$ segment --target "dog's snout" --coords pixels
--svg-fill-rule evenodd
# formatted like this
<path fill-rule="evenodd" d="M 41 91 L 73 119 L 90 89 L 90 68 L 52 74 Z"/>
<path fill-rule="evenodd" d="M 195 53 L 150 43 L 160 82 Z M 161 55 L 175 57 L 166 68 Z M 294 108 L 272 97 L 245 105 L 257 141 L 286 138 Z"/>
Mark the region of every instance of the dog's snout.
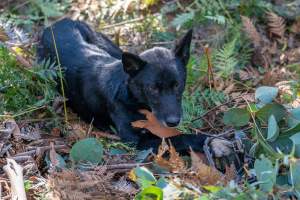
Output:
<path fill-rule="evenodd" d="M 172 116 L 168 117 L 167 117 L 166 121 L 165 121 L 167 125 L 167 126 L 172 127 L 173 127 L 177 126 L 180 122 L 180 117 Z"/>

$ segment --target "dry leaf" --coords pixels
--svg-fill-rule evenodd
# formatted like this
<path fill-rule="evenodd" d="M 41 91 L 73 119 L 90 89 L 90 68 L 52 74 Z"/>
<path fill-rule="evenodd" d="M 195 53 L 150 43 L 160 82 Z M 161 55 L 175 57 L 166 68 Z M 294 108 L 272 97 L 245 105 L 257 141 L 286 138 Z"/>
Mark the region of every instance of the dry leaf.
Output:
<path fill-rule="evenodd" d="M 11 131 L 11 132 L 13 135 L 16 141 L 20 140 L 21 138 L 21 132 L 19 127 L 15 121 L 14 119 L 9 119 L 5 121 L 4 124 L 6 125 L 4 125 L 7 131 Z"/>
<path fill-rule="evenodd" d="M 146 110 L 140 110 L 140 113 L 144 114 L 146 116 L 146 120 L 141 120 L 135 121 L 131 123 L 133 127 L 140 128 L 144 128 L 148 130 L 153 134 L 161 138 L 166 138 L 179 135 L 182 133 L 174 128 L 167 127 L 161 124 L 154 115 L 150 111 Z"/>
<path fill-rule="evenodd" d="M 226 165 L 225 172 L 225 178 L 224 180 L 225 184 L 226 184 L 232 180 L 234 180 L 236 178 L 237 174 L 236 168 L 235 168 L 234 164 L 232 164 L 229 166 Z"/>
<path fill-rule="evenodd" d="M 0 42 L 5 42 L 9 40 L 9 38 L 4 29 L 5 28 L 0 27 Z"/>
<path fill-rule="evenodd" d="M 51 173 L 48 179 L 48 185 L 51 192 L 52 190 L 52 196 L 53 196 L 59 199 L 85 200 L 94 199 L 104 200 L 109 199 L 121 199 L 119 200 L 132 199 L 133 197 L 133 193 L 136 193 L 136 191 L 130 190 L 122 191 L 119 185 L 115 185 L 114 177 L 114 173 L 108 172 L 106 171 L 105 167 L 97 168 L 97 170 L 91 171 L 70 171 L 64 170 L 61 172 L 57 172 Z"/>
<path fill-rule="evenodd" d="M 203 161 L 196 155 L 194 151 L 191 150 L 190 155 L 191 153 L 192 165 L 191 169 L 192 171 L 190 175 L 191 176 L 186 176 L 184 177 L 186 181 L 191 182 L 191 181 L 195 184 L 200 186 L 203 185 L 214 185 L 223 181 L 225 176 L 218 171 L 218 170 L 203 163 Z"/>
<path fill-rule="evenodd" d="M 285 21 L 283 18 L 272 12 L 267 12 L 267 16 L 268 22 L 269 30 L 271 34 L 280 38 L 284 38 L 285 28 L 286 30 Z"/>
<path fill-rule="evenodd" d="M 169 170 L 171 172 L 178 172 L 185 171 L 186 167 L 185 168 L 185 163 L 176 151 L 174 147 L 171 143 L 169 147 L 163 139 L 163 141 L 158 150 L 158 152 L 154 159 L 157 164 L 162 167 Z M 164 158 L 163 155 L 167 154 L 165 153 L 169 153 L 169 159 Z"/>
<path fill-rule="evenodd" d="M 59 162 L 56 155 L 57 155 L 57 154 L 54 147 L 54 143 L 52 142 L 51 141 L 50 146 L 51 148 L 49 154 L 50 159 L 52 166 L 53 167 L 57 167 L 59 164 Z"/>
<path fill-rule="evenodd" d="M 255 27 L 253 23 L 249 18 L 245 16 L 241 16 L 242 21 L 243 25 L 243 30 L 247 33 L 249 38 L 251 39 L 253 43 L 256 48 L 260 46 L 261 46 L 261 42 L 262 40 L 260 35 Z"/>

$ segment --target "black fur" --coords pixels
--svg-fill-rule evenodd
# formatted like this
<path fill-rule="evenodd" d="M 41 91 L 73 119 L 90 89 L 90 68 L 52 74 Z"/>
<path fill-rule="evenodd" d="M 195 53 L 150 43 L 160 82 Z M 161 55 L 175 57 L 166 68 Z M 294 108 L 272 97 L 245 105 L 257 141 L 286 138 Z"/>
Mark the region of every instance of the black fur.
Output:
<path fill-rule="evenodd" d="M 190 54 L 190 45 L 192 37 L 192 30 L 187 33 L 175 46 L 175 50 L 170 50 L 160 47 L 155 47 L 143 52 L 139 55 L 124 52 L 107 38 L 103 34 L 92 31 L 85 23 L 68 19 L 63 19 L 50 27 L 46 28 L 43 33 L 38 49 L 38 60 L 49 59 L 53 62 L 57 61 L 52 34 L 52 29 L 54 35 L 60 62 L 65 70 L 66 94 L 70 106 L 76 112 L 85 120 L 91 122 L 93 118 L 96 127 L 106 127 L 111 124 L 115 126 L 121 139 L 125 142 L 130 142 L 136 144 L 139 149 L 144 149 L 152 147 L 156 150 L 161 142 L 161 139 L 149 133 L 144 133 L 139 129 L 132 128 L 131 122 L 137 120 L 144 119 L 144 116 L 139 113 L 138 110 L 144 108 L 150 109 L 161 122 L 169 126 L 175 126 L 179 124 L 182 113 L 181 107 L 182 95 L 185 87 L 186 75 L 186 67 Z M 206 137 L 202 135 L 181 135 L 171 138 L 171 141 L 179 152 L 187 152 L 190 146 L 196 151 L 201 151 Z"/>

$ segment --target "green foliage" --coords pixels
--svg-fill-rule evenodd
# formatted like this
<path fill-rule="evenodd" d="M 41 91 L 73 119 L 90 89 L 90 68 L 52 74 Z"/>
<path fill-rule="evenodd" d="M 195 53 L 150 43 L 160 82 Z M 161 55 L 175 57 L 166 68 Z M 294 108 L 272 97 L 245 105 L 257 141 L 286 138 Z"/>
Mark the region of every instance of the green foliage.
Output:
<path fill-rule="evenodd" d="M 136 195 L 135 200 L 163 200 L 163 191 L 158 187 L 152 186 L 150 186 L 146 188 Z"/>
<path fill-rule="evenodd" d="M 3 13 L 2 16 L 4 16 L 8 19 L 10 19 L 14 24 L 19 25 L 27 25 L 32 26 L 35 22 L 42 21 L 46 24 L 48 23 L 48 18 L 59 17 L 63 15 L 63 11 L 69 6 L 70 2 L 70 0 L 30 0 L 21 6 L 17 5 L 7 12 Z M 26 16 L 26 18 L 22 17 L 19 16 Z"/>
<path fill-rule="evenodd" d="M 258 101 L 259 105 L 263 105 L 269 103 L 271 103 L 273 99 L 275 99 L 278 94 L 278 88 L 274 87 L 264 86 L 257 88 L 255 94 L 255 99 Z"/>
<path fill-rule="evenodd" d="M 243 126 L 248 124 L 250 117 L 250 115 L 247 109 L 237 108 L 231 108 L 231 109 L 224 113 L 224 115 L 223 120 L 225 125 L 231 125 L 237 127 Z"/>
<path fill-rule="evenodd" d="M 276 166 L 274 168 L 271 161 L 263 156 L 261 156 L 261 159 L 257 159 L 255 162 L 254 167 L 256 174 L 256 176 L 260 186 L 260 189 L 265 192 L 271 192 L 276 182 L 276 178 L 278 171 L 278 162 L 276 162 Z"/>
<path fill-rule="evenodd" d="M 214 59 L 215 66 L 219 71 L 219 72 L 222 76 L 227 77 L 233 73 L 238 63 L 238 60 L 236 54 L 237 53 L 236 48 L 236 39 L 235 39 L 231 41 L 225 44 L 224 44 L 223 48 L 219 49 L 215 55 L 215 61 Z"/>
<path fill-rule="evenodd" d="M 93 138 L 86 138 L 75 143 L 72 147 L 70 154 L 71 159 L 75 162 L 86 161 L 90 162 L 94 164 L 98 164 L 101 162 L 103 155 L 103 147 L 102 145 L 97 139 Z"/>
<path fill-rule="evenodd" d="M 224 103 L 228 98 L 224 93 L 213 90 L 206 89 L 202 91 L 201 92 L 198 88 L 192 95 L 187 92 L 184 93 L 183 102 L 183 119 L 179 127 L 179 129 L 183 131 L 184 133 L 188 133 L 190 132 L 190 128 L 198 128 L 202 126 L 202 122 L 203 121 L 199 120 L 194 121 L 193 119 L 194 119 L 204 114 L 206 111 L 215 106 Z"/>
<path fill-rule="evenodd" d="M 55 90 L 56 84 L 55 79 L 57 78 L 55 68 L 47 66 L 36 66 L 31 69 L 27 69 L 17 63 L 15 57 L 10 54 L 6 48 L 0 46 L 0 98 L 1 102 L 0 109 L 0 113 L 9 112 L 17 115 L 22 112 L 27 111 L 34 110 L 38 108 L 42 107 L 51 103 L 57 95 L 56 88 Z"/>
<path fill-rule="evenodd" d="M 268 128 L 267 141 L 274 142 L 277 138 L 279 135 L 279 128 L 278 126 L 275 118 L 274 115 L 272 115 L 269 117 L 268 124 Z"/>

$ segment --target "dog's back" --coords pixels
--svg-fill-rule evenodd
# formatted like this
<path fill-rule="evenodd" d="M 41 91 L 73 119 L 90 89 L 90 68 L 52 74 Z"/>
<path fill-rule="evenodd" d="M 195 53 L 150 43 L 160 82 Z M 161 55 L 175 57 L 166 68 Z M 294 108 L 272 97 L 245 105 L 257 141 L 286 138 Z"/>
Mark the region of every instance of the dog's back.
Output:
<path fill-rule="evenodd" d="M 121 66 L 118 63 L 122 54 L 121 50 L 102 34 L 93 32 L 87 25 L 81 22 L 68 19 L 64 19 L 45 29 L 39 43 L 38 50 L 38 58 L 40 61 L 44 59 L 50 59 L 51 63 L 60 63 L 64 71 L 65 84 L 66 95 L 68 99 L 68 104 L 85 120 L 90 121 L 101 114 L 102 122 L 110 121 L 108 119 L 106 106 L 108 98 L 112 98 L 116 95 L 118 87 L 118 83 L 121 79 L 112 80 L 111 74 L 114 74 L 114 77 L 124 77 L 124 73 Z M 111 81 L 115 82 L 110 84 Z M 108 95 L 105 93 L 111 93 Z"/>

